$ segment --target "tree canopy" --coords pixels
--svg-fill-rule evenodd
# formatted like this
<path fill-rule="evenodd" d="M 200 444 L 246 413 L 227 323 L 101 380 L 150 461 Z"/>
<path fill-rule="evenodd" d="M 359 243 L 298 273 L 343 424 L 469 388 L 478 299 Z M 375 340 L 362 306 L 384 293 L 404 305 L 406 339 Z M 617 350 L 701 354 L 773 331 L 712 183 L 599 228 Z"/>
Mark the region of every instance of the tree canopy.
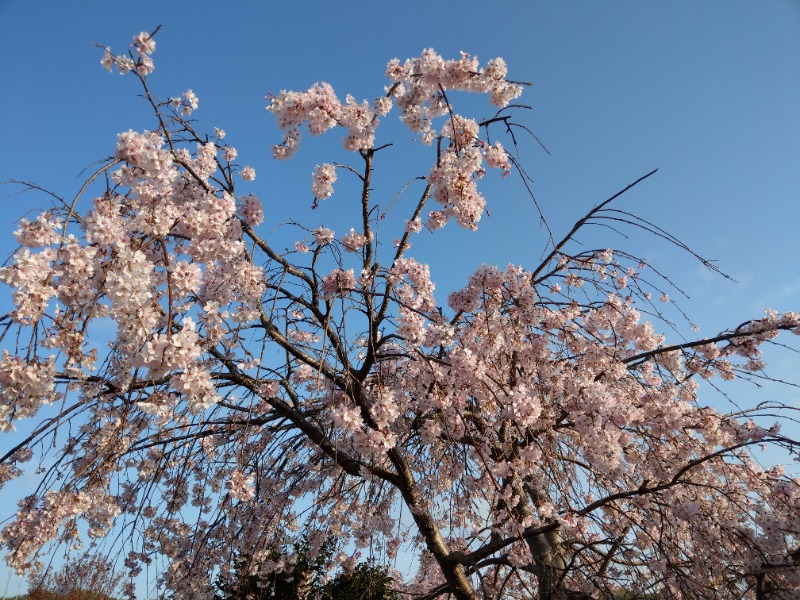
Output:
<path fill-rule="evenodd" d="M 521 120 L 523 84 L 510 78 L 502 58 L 482 63 L 468 54 L 449 60 L 428 49 L 416 58 L 388 62 L 386 86 L 372 102 L 340 97 L 328 83 L 270 96 L 267 107 L 283 133 L 272 154 L 283 161 L 298 152 L 302 133 L 320 135 L 335 129 L 343 136 L 344 159 L 321 163 L 310 177 L 314 207 L 333 202 L 355 215 L 349 232 L 294 222 L 295 243 L 282 248 L 267 226 L 255 171 L 240 159 L 221 128 L 204 134 L 191 119 L 200 102 L 192 90 L 162 99 L 151 87 L 155 33 L 141 32 L 126 54 L 103 48 L 102 66 L 135 77 L 154 117 L 150 130 L 119 133 L 115 154 L 101 164 L 72 203 L 54 195 L 54 206 L 32 220 L 22 219 L 16 234 L 20 247 L 0 278 L 13 289 L 14 311 L 2 318 L 4 351 L 0 364 L 0 430 L 10 431 L 20 419 L 38 417 L 34 430 L 0 458 L 0 483 L 23 475 L 28 460 L 42 470 L 40 485 L 0 533 L 9 564 L 22 571 L 35 569 L 50 545 L 112 536 L 132 576 L 159 556 L 170 562 L 160 584 L 179 598 L 214 598 L 214 578 L 236 572 L 238 556 L 247 556 L 260 578 L 292 570 L 273 550 L 306 539 L 308 557 L 321 556 L 328 535 L 342 539 L 342 551 L 325 568 L 348 563 L 357 548 L 368 548 L 383 559 L 412 555 L 417 569 L 401 587 L 411 597 L 574 599 L 628 597 L 691 598 L 793 598 L 800 589 L 800 480 L 756 461 L 750 449 L 772 445 L 796 455 L 798 442 L 780 432 L 790 408 L 776 405 L 720 410 L 698 400 L 699 380 L 762 376 L 761 346 L 785 331 L 800 334 L 800 314 L 770 312 L 706 339 L 669 339 L 670 278 L 624 248 L 585 247 L 578 237 L 589 226 L 650 232 L 715 271 L 716 267 L 656 224 L 614 206 L 616 198 L 649 177 L 651 172 L 595 206 L 564 235 L 550 231 L 542 214 L 542 261 L 529 266 L 483 266 L 446 299 L 437 297 L 425 257 L 412 253 L 412 241 L 450 226 L 476 230 L 491 203 L 481 192 L 481 178 L 514 175 L 530 190 L 531 181 L 515 150 L 519 136 L 534 134 Z M 404 139 L 430 160 L 426 170 L 406 173 L 377 128 L 394 113 L 406 127 Z M 484 95 L 496 114 L 481 121 L 459 113 L 460 92 Z M 383 170 L 409 181 L 400 190 L 375 192 Z"/>

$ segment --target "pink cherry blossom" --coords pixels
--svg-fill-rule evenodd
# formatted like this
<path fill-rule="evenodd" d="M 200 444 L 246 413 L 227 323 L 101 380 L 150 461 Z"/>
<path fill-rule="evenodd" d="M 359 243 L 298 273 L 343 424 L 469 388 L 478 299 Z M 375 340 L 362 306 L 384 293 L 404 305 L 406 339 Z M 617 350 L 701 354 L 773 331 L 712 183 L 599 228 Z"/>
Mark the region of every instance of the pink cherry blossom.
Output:
<path fill-rule="evenodd" d="M 222 149 L 222 153 L 224 160 L 228 162 L 232 162 L 238 157 L 238 152 L 235 148 L 228 146 Z"/>
<path fill-rule="evenodd" d="M 252 167 L 246 166 L 240 170 L 240 175 L 244 181 L 253 181 L 256 176 L 255 170 Z"/>
<path fill-rule="evenodd" d="M 321 226 L 312 232 L 315 240 L 318 245 L 323 246 L 331 243 L 335 239 L 335 235 L 334 231 L 323 226 Z"/>
<path fill-rule="evenodd" d="M 253 194 L 249 194 L 240 198 L 241 207 L 240 211 L 244 222 L 250 226 L 253 227 L 260 225 L 264 220 L 263 206 L 260 200 Z"/>
<path fill-rule="evenodd" d="M 356 283 L 353 268 L 346 271 L 340 269 L 336 269 L 332 272 L 322 278 L 322 293 L 327 296 L 344 295 L 349 291 L 355 289 Z"/>
<path fill-rule="evenodd" d="M 356 232 L 352 227 L 349 233 L 342 237 L 342 243 L 345 249 L 350 252 L 358 252 L 368 241 L 367 236 Z"/>
<path fill-rule="evenodd" d="M 335 170 L 335 166 L 331 164 L 325 164 L 316 167 L 312 175 L 312 191 L 316 199 L 325 199 L 330 197 L 333 193 L 333 185 L 336 181 L 337 177 Z"/>

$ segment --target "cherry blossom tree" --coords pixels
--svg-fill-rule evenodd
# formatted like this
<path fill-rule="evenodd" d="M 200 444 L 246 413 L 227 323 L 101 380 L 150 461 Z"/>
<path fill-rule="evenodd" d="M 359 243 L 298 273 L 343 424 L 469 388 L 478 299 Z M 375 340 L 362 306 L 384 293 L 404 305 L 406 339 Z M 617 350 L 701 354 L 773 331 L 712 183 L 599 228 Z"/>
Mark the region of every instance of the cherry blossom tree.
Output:
<path fill-rule="evenodd" d="M 154 114 L 152 130 L 121 132 L 114 152 L 76 197 L 18 225 L 19 248 L 0 276 L 13 290 L 14 311 L 3 318 L 4 349 L 0 365 L 0 428 L 9 432 L 21 420 L 36 418 L 36 426 L 0 458 L 0 482 L 8 484 L 31 468 L 40 471 L 40 484 L 0 533 L 11 567 L 35 571 L 48 548 L 111 537 L 132 577 L 156 559 L 169 561 L 160 583 L 178 598 L 213 598 L 215 579 L 233 572 L 237 555 L 250 556 L 251 576 L 267 576 L 290 567 L 271 559 L 271 550 L 307 538 L 311 555 L 332 535 L 343 540 L 331 570 L 364 547 L 390 561 L 400 552 L 417 560 L 403 592 L 413 598 L 700 598 L 796 598 L 800 591 L 800 480 L 757 462 L 750 450 L 773 445 L 796 454 L 797 444 L 779 429 L 792 418 L 787 406 L 763 405 L 726 412 L 698 400 L 699 380 L 762 376 L 761 346 L 785 331 L 800 333 L 800 314 L 770 312 L 707 339 L 669 341 L 670 323 L 656 298 L 668 302 L 669 278 L 627 251 L 577 245 L 576 238 L 590 224 L 646 230 L 713 267 L 655 224 L 613 206 L 618 194 L 593 207 L 565 236 L 542 236 L 543 260 L 531 266 L 481 267 L 447 299 L 437 298 L 426 257 L 412 255 L 411 241 L 449 226 L 476 230 L 488 204 L 478 184 L 484 176 L 516 174 L 529 183 L 515 151 L 517 137 L 531 132 L 515 119 L 524 85 L 510 80 L 502 58 L 482 64 L 467 53 L 448 61 L 429 49 L 414 59 L 388 62 L 386 87 L 373 102 L 342 98 L 326 83 L 270 97 L 268 107 L 283 135 L 272 154 L 282 161 L 297 153 L 302 133 L 341 132 L 346 160 L 321 163 L 311 176 L 314 201 L 352 206 L 358 215 L 347 232 L 295 223 L 295 246 L 282 249 L 267 226 L 253 169 L 242 162 L 220 128 L 206 136 L 190 118 L 200 101 L 192 91 L 161 100 L 150 88 L 155 35 L 142 32 L 126 54 L 103 49 L 102 66 L 135 77 Z M 406 127 L 405 139 L 431 160 L 427 171 L 407 173 L 410 182 L 389 209 L 372 192 L 379 172 L 403 170 L 377 129 L 394 112 Z M 484 95 L 498 113 L 482 122 L 456 112 L 461 91 Z M 359 193 L 328 200 L 345 177 L 357 182 Z M 100 189 L 84 210 L 82 195 Z"/>

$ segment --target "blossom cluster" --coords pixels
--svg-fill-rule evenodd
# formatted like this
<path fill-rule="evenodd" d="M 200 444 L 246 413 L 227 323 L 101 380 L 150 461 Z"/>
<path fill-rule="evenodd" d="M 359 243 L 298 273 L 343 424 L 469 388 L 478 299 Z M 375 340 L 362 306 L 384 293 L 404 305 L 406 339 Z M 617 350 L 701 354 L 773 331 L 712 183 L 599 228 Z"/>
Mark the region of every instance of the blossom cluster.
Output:
<path fill-rule="evenodd" d="M 432 49 L 425 49 L 420 57 L 409 59 L 402 63 L 394 58 L 387 66 L 386 74 L 393 83 L 392 94 L 401 113 L 401 119 L 410 129 L 423 135 L 423 139 L 432 140 L 432 124 L 435 118 L 448 114 L 449 109 L 442 93 L 450 90 L 483 93 L 489 94 L 491 103 L 499 108 L 504 108 L 522 93 L 522 86 L 506 80 L 507 67 L 502 57 L 491 60 L 482 69 L 476 57 L 462 52 L 460 60 L 445 60 Z"/>
<path fill-rule="evenodd" d="M 152 35 L 146 32 L 141 32 L 133 38 L 131 46 L 133 50 L 129 55 L 114 55 L 107 46 L 104 50 L 104 54 L 101 60 L 101 64 L 107 71 L 112 72 L 112 69 L 115 65 L 121 75 L 130 72 L 134 72 L 140 76 L 146 76 L 153 72 L 154 68 L 154 64 L 150 55 L 155 52 L 156 42 Z"/>
<path fill-rule="evenodd" d="M 485 200 L 477 189 L 476 183 L 484 174 L 484 163 L 507 174 L 511 167 L 509 158 L 500 141 L 490 145 L 480 140 L 478 122 L 453 113 L 446 96 L 447 91 L 465 91 L 489 94 L 491 102 L 501 109 L 522 93 L 522 85 L 506 81 L 506 66 L 502 58 L 490 61 L 483 69 L 475 58 L 463 53 L 461 59 L 446 61 L 432 50 L 425 50 L 420 58 L 409 60 L 402 64 L 395 58 L 387 67 L 387 74 L 392 83 L 385 96 L 377 99 L 371 104 L 365 101 L 359 103 L 349 94 L 343 104 L 328 83 L 315 84 L 305 92 L 282 91 L 278 96 L 272 97 L 267 108 L 275 117 L 277 125 L 283 132 L 283 141 L 273 148 L 273 157 L 288 160 L 298 148 L 301 127 L 304 123 L 312 135 L 319 135 L 337 126 L 347 129 L 343 143 L 346 150 L 365 152 L 374 149 L 375 130 L 381 118 L 388 114 L 395 102 L 399 108 L 401 119 L 427 146 L 438 137 L 449 142 L 427 178 L 434 188 L 434 198 L 444 206 L 444 210 L 431 212 L 427 224 L 430 230 L 440 229 L 451 217 L 466 228 L 475 229 L 485 207 Z M 316 199 L 325 199 L 332 195 L 336 176 L 334 165 L 324 164 L 315 168 L 312 178 L 312 190 Z M 435 119 L 445 117 L 441 129 L 437 131 L 433 126 Z"/>

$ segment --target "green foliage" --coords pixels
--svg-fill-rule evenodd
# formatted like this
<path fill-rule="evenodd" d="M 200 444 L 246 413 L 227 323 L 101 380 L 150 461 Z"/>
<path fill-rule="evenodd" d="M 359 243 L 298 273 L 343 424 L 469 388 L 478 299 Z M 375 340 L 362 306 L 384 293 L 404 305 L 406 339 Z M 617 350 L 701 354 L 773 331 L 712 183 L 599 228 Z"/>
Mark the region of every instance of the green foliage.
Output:
<path fill-rule="evenodd" d="M 371 561 L 357 564 L 357 565 L 349 571 L 344 571 L 338 575 L 327 585 L 323 587 L 322 600 L 394 600 L 400 597 L 391 590 L 392 578 L 388 573 L 386 568 Z"/>
<path fill-rule="evenodd" d="M 267 575 L 249 575 L 250 566 L 248 557 L 240 557 L 236 560 L 234 583 L 218 580 L 216 600 L 399 600 L 399 596 L 391 591 L 392 578 L 385 567 L 370 561 L 359 563 L 349 570 L 344 570 L 331 579 L 327 579 L 327 567 L 335 547 L 335 542 L 329 538 L 315 556 L 309 555 L 307 542 L 294 545 L 290 558 L 291 569 Z M 288 552 L 280 551 L 275 553 L 273 560 L 287 557 Z"/>

